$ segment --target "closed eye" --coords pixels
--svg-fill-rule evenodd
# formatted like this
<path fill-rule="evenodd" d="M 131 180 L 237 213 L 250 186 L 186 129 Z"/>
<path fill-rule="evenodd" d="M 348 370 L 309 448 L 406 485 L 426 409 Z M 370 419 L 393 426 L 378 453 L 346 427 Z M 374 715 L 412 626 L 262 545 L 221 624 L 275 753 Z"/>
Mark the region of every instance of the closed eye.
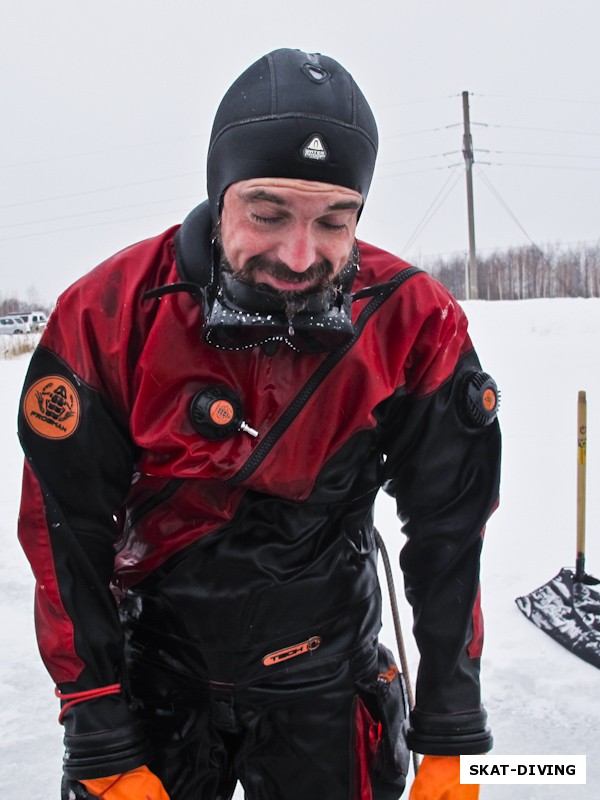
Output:
<path fill-rule="evenodd" d="M 337 224 L 325 221 L 320 221 L 322 226 L 329 230 L 341 231 L 346 229 L 347 225 L 345 223 Z"/>
<path fill-rule="evenodd" d="M 250 216 L 253 221 L 258 223 L 267 225 L 269 224 L 273 224 L 277 222 L 281 219 L 279 216 L 272 217 L 268 217 L 260 216 L 252 212 L 251 211 Z"/>

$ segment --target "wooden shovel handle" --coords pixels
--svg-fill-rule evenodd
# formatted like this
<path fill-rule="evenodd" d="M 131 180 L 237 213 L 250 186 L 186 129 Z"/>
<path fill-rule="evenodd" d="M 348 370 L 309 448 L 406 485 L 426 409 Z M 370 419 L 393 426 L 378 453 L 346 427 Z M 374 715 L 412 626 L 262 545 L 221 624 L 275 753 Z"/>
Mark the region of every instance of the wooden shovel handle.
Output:
<path fill-rule="evenodd" d="M 586 458 L 587 436 L 587 414 L 586 391 L 579 391 L 578 395 L 577 416 L 577 560 L 582 561 L 585 556 L 585 516 L 586 494 Z"/>

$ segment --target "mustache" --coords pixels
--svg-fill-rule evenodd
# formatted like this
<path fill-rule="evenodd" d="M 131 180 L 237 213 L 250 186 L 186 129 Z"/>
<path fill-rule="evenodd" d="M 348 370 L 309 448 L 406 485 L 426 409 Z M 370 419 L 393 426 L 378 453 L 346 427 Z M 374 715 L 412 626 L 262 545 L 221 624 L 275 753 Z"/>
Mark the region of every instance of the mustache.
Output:
<path fill-rule="evenodd" d="M 334 271 L 332 263 L 326 259 L 315 263 L 302 273 L 298 273 L 290 269 L 288 265 L 283 262 L 270 259 L 261 254 L 250 257 L 246 263 L 238 270 L 233 270 L 222 250 L 220 267 L 242 283 L 263 288 L 267 292 L 276 294 L 281 297 L 285 305 L 286 318 L 290 321 L 307 307 L 309 297 L 323 291 L 330 286 Z M 286 281 L 292 284 L 304 285 L 297 289 L 275 290 L 270 285 L 261 281 L 261 272 L 269 274 L 277 279 Z"/>
<path fill-rule="evenodd" d="M 315 263 L 302 272 L 296 272 L 283 262 L 272 260 L 260 254 L 251 257 L 235 274 L 238 279 L 253 283 L 259 283 L 260 273 L 265 272 L 277 279 L 291 283 L 305 284 L 309 282 L 311 290 L 321 288 L 330 283 L 334 273 L 333 265 L 327 258 Z"/>

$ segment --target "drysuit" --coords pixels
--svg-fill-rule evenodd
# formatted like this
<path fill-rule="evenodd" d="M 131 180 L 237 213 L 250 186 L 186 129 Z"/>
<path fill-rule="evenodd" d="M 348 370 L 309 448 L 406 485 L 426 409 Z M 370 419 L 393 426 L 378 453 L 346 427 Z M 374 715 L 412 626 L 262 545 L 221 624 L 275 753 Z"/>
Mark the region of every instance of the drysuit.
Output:
<path fill-rule="evenodd" d="M 483 632 L 479 596 L 479 564 L 483 530 L 498 497 L 500 436 L 494 413 L 480 418 L 466 387 L 482 373 L 459 305 L 437 281 L 388 253 L 360 241 L 360 266 L 353 284 L 353 338 L 330 352 L 302 354 L 286 344 L 223 351 L 203 341 L 203 308 L 193 293 L 147 294 L 159 286 L 193 282 L 196 255 L 181 251 L 181 233 L 176 228 L 125 249 L 83 277 L 61 296 L 31 362 L 21 402 L 19 430 L 26 457 L 19 535 L 36 577 L 35 614 L 40 651 L 61 698 L 66 750 L 64 769 L 68 779 L 102 777 L 147 764 L 160 776 L 172 800 L 229 797 L 239 776 L 250 798 L 303 797 L 310 791 L 324 797 L 387 800 L 401 794 L 407 763 L 405 739 L 417 752 L 448 755 L 486 752 L 492 743 L 480 697 L 479 666 Z M 414 609 L 414 634 L 421 654 L 414 708 L 405 724 L 403 687 L 391 654 L 378 641 L 381 611 L 372 507 L 381 487 L 395 498 L 406 541 L 400 556 L 407 596 Z M 225 437 L 213 418 L 199 431 L 192 412 L 207 389 L 236 407 L 245 424 Z"/>

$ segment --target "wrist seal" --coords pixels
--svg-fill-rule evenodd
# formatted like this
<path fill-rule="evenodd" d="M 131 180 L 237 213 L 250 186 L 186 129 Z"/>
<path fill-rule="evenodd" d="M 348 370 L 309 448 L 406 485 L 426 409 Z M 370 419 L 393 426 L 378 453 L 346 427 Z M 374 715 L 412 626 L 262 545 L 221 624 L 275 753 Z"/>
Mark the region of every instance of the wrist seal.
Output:
<path fill-rule="evenodd" d="M 410 713 L 410 725 L 407 734 L 409 748 L 417 753 L 443 756 L 460 755 L 475 755 L 487 752 L 493 747 L 493 739 L 490 730 L 487 726 L 487 715 L 483 708 L 471 711 L 449 714 L 439 714 L 422 712 L 415 708 Z"/>
<path fill-rule="evenodd" d="M 104 777 L 128 771 L 147 763 L 150 754 L 143 723 L 136 721 L 119 728 L 88 733 L 64 736 L 65 754 L 63 761 L 63 771 L 66 778 L 77 780 Z"/>

